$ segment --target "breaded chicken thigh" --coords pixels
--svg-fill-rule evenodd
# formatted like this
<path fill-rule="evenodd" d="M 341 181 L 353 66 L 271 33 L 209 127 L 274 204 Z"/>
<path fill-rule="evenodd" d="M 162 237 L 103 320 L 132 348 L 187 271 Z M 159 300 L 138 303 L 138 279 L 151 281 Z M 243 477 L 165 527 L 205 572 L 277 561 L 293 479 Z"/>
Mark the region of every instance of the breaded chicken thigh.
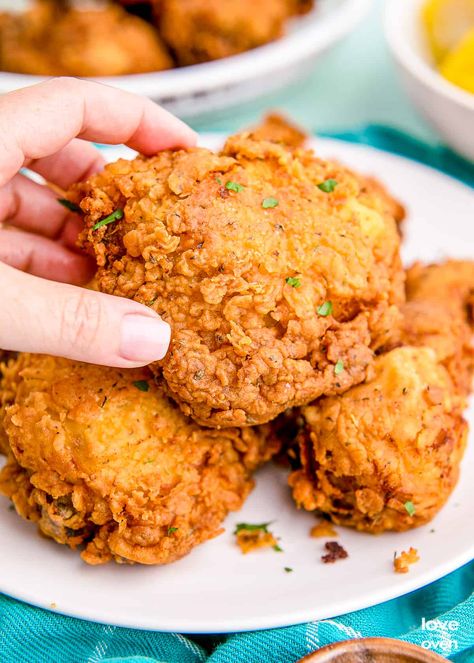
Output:
<path fill-rule="evenodd" d="M 403 308 L 402 346 L 378 356 L 374 364 L 375 374 L 366 383 L 353 388 L 340 397 L 324 398 L 301 410 L 298 420 L 301 426 L 297 436 L 300 466 L 290 477 L 289 482 L 298 505 L 308 510 L 316 510 L 329 516 L 335 522 L 371 532 L 406 529 L 428 522 L 444 504 L 456 484 L 467 435 L 467 425 L 461 415 L 472 384 L 473 367 L 472 332 L 468 302 L 474 285 L 474 263 L 449 261 L 426 267 L 417 264 L 407 272 L 407 291 L 409 300 Z"/>
<path fill-rule="evenodd" d="M 160 0 L 154 2 L 160 31 L 166 43 L 170 46 L 179 64 L 188 65 L 224 58 L 258 47 L 283 35 L 286 20 L 292 15 L 304 12 L 311 8 L 312 2 L 305 0 L 241 0 L 237 3 L 230 0 Z"/>
<path fill-rule="evenodd" d="M 79 243 L 98 260 L 97 284 L 103 292 L 129 297 L 154 308 L 172 327 L 171 351 L 152 370 L 162 371 L 169 390 L 186 414 L 205 426 L 244 426 L 267 422 L 289 407 L 304 404 L 324 394 L 342 393 L 365 378 L 376 350 L 395 338 L 399 329 L 399 306 L 404 302 L 404 276 L 399 257 L 399 236 L 388 193 L 337 163 L 318 159 L 312 152 L 268 140 L 258 140 L 250 132 L 231 137 L 220 154 L 201 148 L 161 153 L 151 158 L 139 157 L 132 161 L 120 160 L 71 190 L 68 196 L 83 209 L 85 226 Z"/>
<path fill-rule="evenodd" d="M 10 399 L 3 422 L 10 448 L 7 464 L 0 472 L 0 490 L 11 499 L 20 515 L 37 523 L 43 534 L 71 547 L 84 546 L 81 557 L 92 565 L 114 560 L 123 563 L 164 564 L 179 559 L 197 545 L 220 534 L 226 513 L 240 508 L 253 485 L 250 473 L 276 450 L 266 439 L 262 430 L 244 429 L 211 430 L 201 428 L 182 415 L 177 406 L 164 395 L 161 387 L 146 369 L 128 370 L 110 369 L 52 357 L 24 354 L 6 366 L 3 389 Z"/>
<path fill-rule="evenodd" d="M 340 397 L 324 398 L 302 409 L 302 425 L 297 438 L 301 468 L 290 475 L 289 482 L 296 504 L 302 508 L 328 515 L 335 523 L 374 533 L 390 530 L 402 531 L 425 523 L 431 519 L 444 504 L 456 484 L 467 437 L 467 425 L 462 416 L 464 400 L 456 391 L 447 371 L 437 360 L 435 352 L 431 348 L 404 346 L 377 357 L 374 365 L 375 375 L 368 382 L 353 388 Z"/>
<path fill-rule="evenodd" d="M 73 7 L 67 10 L 59 7 L 55 0 L 35 0 L 34 4 L 24 13 L 0 13 L 0 70 L 41 75 L 112 76 L 169 69 L 173 65 L 170 55 L 154 28 L 145 21 L 129 14 L 119 6 L 112 5 L 82 8 Z"/>

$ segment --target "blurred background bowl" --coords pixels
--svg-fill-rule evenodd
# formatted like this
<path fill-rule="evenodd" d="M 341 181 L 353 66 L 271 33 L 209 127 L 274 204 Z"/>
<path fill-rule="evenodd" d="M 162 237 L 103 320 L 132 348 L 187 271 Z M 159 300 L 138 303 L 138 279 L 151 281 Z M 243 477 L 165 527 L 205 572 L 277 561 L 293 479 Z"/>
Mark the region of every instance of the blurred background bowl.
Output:
<path fill-rule="evenodd" d="M 320 56 L 351 33 L 366 14 L 373 0 L 317 0 L 316 7 L 306 15 L 292 20 L 285 36 L 266 45 L 238 55 L 220 60 L 160 72 L 101 78 L 94 79 L 136 93 L 148 96 L 181 117 L 192 118 L 234 106 L 274 91 L 309 73 Z M 0 72 L 0 94 L 41 81 L 43 77 L 4 72 Z M 17 0 L 0 0 L 0 8 L 15 7 Z"/>
<path fill-rule="evenodd" d="M 438 131 L 449 146 L 470 160 L 474 160 L 474 95 L 461 89 L 449 82 L 436 71 L 424 31 L 421 16 L 422 6 L 426 0 L 388 0 L 386 5 L 385 24 L 385 33 L 388 44 L 399 70 L 402 80 L 412 101 Z"/>

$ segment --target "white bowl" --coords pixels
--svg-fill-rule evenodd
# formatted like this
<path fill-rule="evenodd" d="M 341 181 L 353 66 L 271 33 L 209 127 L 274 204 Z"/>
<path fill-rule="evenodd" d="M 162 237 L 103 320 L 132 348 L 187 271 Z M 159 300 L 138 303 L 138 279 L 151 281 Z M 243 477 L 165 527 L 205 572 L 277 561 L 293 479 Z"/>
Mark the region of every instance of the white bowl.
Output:
<path fill-rule="evenodd" d="M 399 68 L 402 80 L 413 102 L 442 136 L 448 145 L 468 159 L 474 160 L 474 95 L 461 89 L 444 79 L 435 69 L 430 54 L 421 19 L 421 10 L 425 0 L 387 0 L 385 18 L 385 32 L 389 47 Z"/>
<path fill-rule="evenodd" d="M 342 40 L 353 30 L 366 14 L 373 0 L 317 0 L 315 9 L 305 16 L 292 20 L 287 35 L 266 45 L 235 56 L 212 62 L 166 71 L 95 79 L 104 83 L 150 97 L 176 114 L 186 117 L 192 117 L 232 106 L 273 91 L 305 74 L 323 53 Z M 44 80 L 37 76 L 1 72 L 0 77 L 0 94 Z M 0 7 L 15 7 L 18 0 L 0 0 Z"/>

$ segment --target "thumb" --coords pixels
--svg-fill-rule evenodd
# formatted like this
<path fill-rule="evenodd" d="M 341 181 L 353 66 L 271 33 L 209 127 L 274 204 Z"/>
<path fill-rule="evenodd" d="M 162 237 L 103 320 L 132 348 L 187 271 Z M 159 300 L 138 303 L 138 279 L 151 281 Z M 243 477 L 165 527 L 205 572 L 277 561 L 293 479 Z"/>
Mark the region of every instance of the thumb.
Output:
<path fill-rule="evenodd" d="M 142 366 L 162 358 L 168 349 L 170 338 L 170 327 L 151 309 L 134 301 L 70 285 L 50 281 L 26 274 L 4 264 L 0 264 L 0 286 L 3 292 L 0 313 L 0 349 L 49 354 L 101 365 L 117 367 L 131 367 Z"/>

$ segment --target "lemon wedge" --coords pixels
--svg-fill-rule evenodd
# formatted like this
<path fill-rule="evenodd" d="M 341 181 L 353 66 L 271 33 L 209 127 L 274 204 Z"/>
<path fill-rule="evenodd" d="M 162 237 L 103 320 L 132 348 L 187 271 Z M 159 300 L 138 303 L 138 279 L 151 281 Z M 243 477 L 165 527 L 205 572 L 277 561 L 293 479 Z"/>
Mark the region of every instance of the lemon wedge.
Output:
<path fill-rule="evenodd" d="M 472 28 L 464 37 L 456 48 L 455 48 L 444 58 L 439 67 L 440 73 L 448 80 L 454 84 L 474 94 L 474 28 Z"/>
<path fill-rule="evenodd" d="M 474 27 L 474 0 L 428 0 L 423 7 L 422 18 L 433 54 L 438 63 L 443 60 L 448 53 L 456 47 L 470 29 Z"/>

